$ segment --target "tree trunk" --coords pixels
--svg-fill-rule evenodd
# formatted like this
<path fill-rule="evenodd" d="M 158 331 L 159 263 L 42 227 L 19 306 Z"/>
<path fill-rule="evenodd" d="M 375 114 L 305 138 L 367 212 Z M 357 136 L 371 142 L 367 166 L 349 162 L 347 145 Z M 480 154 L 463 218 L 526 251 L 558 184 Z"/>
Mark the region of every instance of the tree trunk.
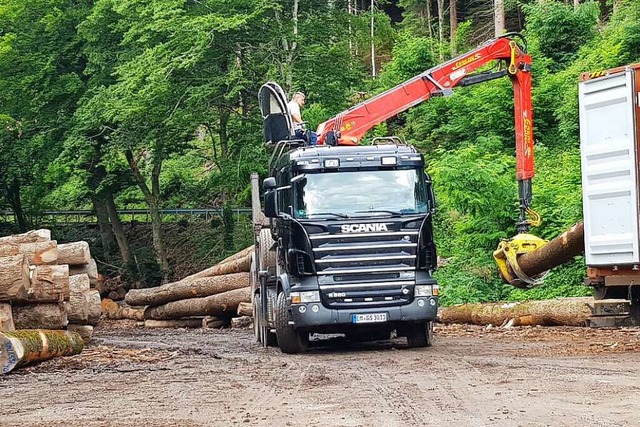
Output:
<path fill-rule="evenodd" d="M 217 329 L 222 328 L 228 325 L 230 320 L 211 316 L 207 316 L 202 319 L 202 328 L 205 329 Z"/>
<path fill-rule="evenodd" d="M 440 45 L 439 47 L 440 57 L 440 61 L 444 60 L 444 55 L 442 49 L 442 47 L 444 44 L 444 0 L 437 0 L 438 10 L 438 33 Z"/>
<path fill-rule="evenodd" d="M 205 316 L 209 315 L 216 316 L 232 315 L 237 312 L 237 308 L 240 302 L 251 302 L 250 288 L 247 287 L 229 291 L 203 298 L 195 298 L 171 302 L 157 307 L 149 307 L 144 311 L 145 319 L 163 320 L 166 319 L 177 319 L 185 317 L 198 316 Z"/>
<path fill-rule="evenodd" d="M 97 269 L 97 265 L 95 259 L 91 258 L 88 264 L 80 265 L 73 265 L 69 266 L 69 272 L 70 276 L 76 275 L 85 274 L 89 277 L 91 286 L 96 286 L 100 280 L 100 276 Z"/>
<path fill-rule="evenodd" d="M 432 0 L 427 0 L 426 3 L 427 20 L 428 32 L 430 38 L 434 37 L 432 25 L 431 1 Z"/>
<path fill-rule="evenodd" d="M 30 287 L 30 279 L 29 269 L 26 256 L 23 254 L 7 257 L 0 257 L 0 301 L 25 300 L 28 298 Z"/>
<path fill-rule="evenodd" d="M 11 244 L 35 243 L 38 242 L 46 242 L 51 240 L 51 231 L 47 229 L 37 229 L 39 230 L 34 230 L 21 234 L 11 235 L 13 236 L 0 237 L 0 245 Z"/>
<path fill-rule="evenodd" d="M 199 298 L 217 294 L 228 291 L 249 286 L 249 273 L 237 273 L 219 276 L 199 278 L 191 280 L 186 279 L 181 281 L 168 284 L 154 288 L 149 288 L 129 291 L 124 299 L 129 305 L 138 306 L 147 305 L 156 306 L 175 301 L 193 298 Z"/>
<path fill-rule="evenodd" d="M 585 326 L 586 319 L 591 316 L 591 311 L 587 304 L 594 300 L 590 297 L 583 298 L 565 298 L 548 300 L 504 303 L 468 304 L 442 308 L 439 312 L 439 318 L 442 323 L 467 323 L 479 325 L 502 325 L 509 321 L 512 326 L 530 326 L 534 325 L 553 326 Z"/>
<path fill-rule="evenodd" d="M 214 266 L 202 271 L 189 276 L 188 276 L 180 281 L 196 279 L 199 278 L 216 276 L 235 273 L 248 272 L 250 268 L 252 255 L 254 250 L 254 246 L 251 246 L 225 259 Z"/>
<path fill-rule="evenodd" d="M 71 324 L 67 326 L 67 331 L 72 332 L 79 334 L 82 338 L 85 345 L 91 341 L 93 334 L 94 330 L 94 326 L 88 325 L 79 325 Z"/>
<path fill-rule="evenodd" d="M 24 243 L 19 245 L 21 253 L 25 254 L 30 265 L 54 265 L 57 263 L 58 255 L 57 242 L 54 240 L 49 241 L 30 243 Z"/>
<path fill-rule="evenodd" d="M 94 289 L 89 289 L 91 290 L 84 291 L 83 294 L 87 308 L 87 324 L 94 326 L 98 324 L 100 320 L 101 314 L 101 302 L 100 293 Z"/>
<path fill-rule="evenodd" d="M 201 328 L 203 324 L 203 317 L 194 317 L 192 318 L 181 319 L 171 320 L 154 320 L 148 319 L 144 321 L 144 326 L 147 328 Z"/>
<path fill-rule="evenodd" d="M 237 312 L 238 316 L 253 316 L 253 306 L 251 303 L 241 302 L 238 307 Z"/>
<path fill-rule="evenodd" d="M 505 9 L 504 0 L 494 0 L 494 16 L 495 36 L 497 37 L 505 33 Z"/>
<path fill-rule="evenodd" d="M 118 246 L 122 260 L 130 268 L 134 268 L 135 264 L 129 246 L 128 240 L 121 221 L 119 217 L 112 193 L 109 191 L 105 191 L 105 205 Z"/>
<path fill-rule="evenodd" d="M 48 302 L 52 303 L 64 301 L 68 301 L 70 297 L 69 280 L 69 265 L 57 265 L 47 266 L 43 265 L 41 266 L 34 266 L 30 267 L 31 271 L 31 289 L 29 295 L 28 301 L 33 302 Z"/>
<path fill-rule="evenodd" d="M 5 244 L 0 244 L 0 257 L 14 256 L 19 254 L 20 252 L 19 248 L 19 244 L 7 243 Z"/>
<path fill-rule="evenodd" d="M 106 298 L 101 301 L 101 311 L 104 316 L 109 319 L 116 320 L 127 319 L 140 321 L 144 320 L 144 308 L 139 308 L 131 307 L 123 303 L 118 303 Z"/>
<path fill-rule="evenodd" d="M 109 220 L 109 216 L 104 199 L 103 201 L 99 196 L 93 196 L 92 199 L 93 205 L 96 212 L 97 221 L 103 250 L 103 255 L 106 256 L 112 254 L 116 246 L 116 243 L 111 225 Z"/>
<path fill-rule="evenodd" d="M 91 260 L 90 248 L 87 242 L 83 241 L 69 243 L 58 245 L 58 264 L 79 265 L 88 264 Z"/>
<path fill-rule="evenodd" d="M 450 36 L 451 52 L 452 56 L 457 56 L 456 42 L 457 20 L 457 0 L 450 0 Z"/>
<path fill-rule="evenodd" d="M 32 362 L 47 360 L 59 356 L 68 356 L 78 354 L 83 350 L 84 344 L 83 340 L 79 334 L 67 331 L 31 330 L 33 331 L 24 331 L 4 332 L 0 333 L 0 348 L 4 350 L 0 352 L 0 368 L 2 373 L 6 374 L 14 369 Z"/>
<path fill-rule="evenodd" d="M 251 326 L 253 322 L 252 317 L 246 316 L 241 316 L 243 317 L 239 317 L 233 318 L 231 320 L 231 327 L 234 328 L 247 328 Z"/>
<path fill-rule="evenodd" d="M 13 319 L 12 312 L 12 308 L 10 304 L 4 303 L 0 303 L 0 331 L 11 331 L 15 330 L 15 325 Z M 0 354 L 2 353 L 0 350 Z"/>
<path fill-rule="evenodd" d="M 90 282 L 89 277 L 85 274 L 78 275 L 72 275 L 69 280 L 70 296 L 67 308 L 69 321 L 75 324 L 87 324 L 89 313 L 89 309 L 85 295 L 85 291 L 89 291 L 90 287 Z"/>
<path fill-rule="evenodd" d="M 23 209 L 21 202 L 20 187 L 20 183 L 18 179 L 14 178 L 10 184 L 6 186 L 6 199 L 14 214 L 20 231 L 25 232 L 30 228 L 29 223 Z"/>
<path fill-rule="evenodd" d="M 48 304 L 20 305 L 13 305 L 13 316 L 16 329 L 64 329 L 68 323 L 68 317 L 64 305 L 60 303 L 56 304 Z"/>

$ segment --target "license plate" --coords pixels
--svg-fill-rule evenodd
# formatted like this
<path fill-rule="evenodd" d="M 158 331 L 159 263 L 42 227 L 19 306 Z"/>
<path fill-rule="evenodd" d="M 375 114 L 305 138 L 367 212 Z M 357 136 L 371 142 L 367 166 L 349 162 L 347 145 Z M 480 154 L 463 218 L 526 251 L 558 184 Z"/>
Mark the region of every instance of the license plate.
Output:
<path fill-rule="evenodd" d="M 352 314 L 352 323 L 366 323 L 387 322 L 387 313 L 372 313 L 370 314 Z"/>

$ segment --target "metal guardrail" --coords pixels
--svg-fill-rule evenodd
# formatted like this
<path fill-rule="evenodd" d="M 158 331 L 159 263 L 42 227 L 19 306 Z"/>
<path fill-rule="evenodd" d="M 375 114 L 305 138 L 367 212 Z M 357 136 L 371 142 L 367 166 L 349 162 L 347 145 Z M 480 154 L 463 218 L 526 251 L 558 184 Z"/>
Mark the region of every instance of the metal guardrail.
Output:
<path fill-rule="evenodd" d="M 160 209 L 160 215 L 163 222 L 175 222 L 190 217 L 196 217 L 207 221 L 217 217 L 222 216 L 225 211 L 231 211 L 232 214 L 238 216 L 246 215 L 250 216 L 252 213 L 252 208 L 197 208 L 191 209 L 174 208 L 170 209 Z M 97 224 L 96 212 L 89 210 L 68 210 L 66 211 L 44 211 L 30 218 L 32 223 L 43 224 L 65 224 L 74 223 Z M 124 209 L 118 210 L 118 214 L 123 222 L 151 222 L 151 215 L 149 209 Z M 0 217 L 5 222 L 15 223 L 16 219 L 13 211 L 0 211 Z"/>

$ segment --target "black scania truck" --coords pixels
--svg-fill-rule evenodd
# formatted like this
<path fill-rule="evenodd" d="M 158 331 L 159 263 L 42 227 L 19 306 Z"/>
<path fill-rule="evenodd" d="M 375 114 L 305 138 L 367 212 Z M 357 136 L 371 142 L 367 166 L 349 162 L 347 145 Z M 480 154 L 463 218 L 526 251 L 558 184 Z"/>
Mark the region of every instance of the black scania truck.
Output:
<path fill-rule="evenodd" d="M 424 159 L 416 150 L 393 139 L 381 139 L 368 146 L 310 146 L 303 140 L 291 139 L 291 128 L 284 98 L 278 86 L 270 82 L 260 90 L 260 103 L 265 121 L 265 138 L 273 150 L 268 176 L 263 183 L 264 209 L 262 208 L 257 174 L 252 175 L 254 229 L 256 244 L 251 275 L 256 339 L 265 346 L 276 345 L 285 353 L 300 353 L 306 350 L 311 333 L 344 333 L 347 338 L 361 341 L 388 339 L 392 331 L 406 337 L 411 348 L 432 345 L 432 323 L 438 312 L 438 286 L 432 275 L 437 263 L 432 231 L 432 217 L 435 205 L 430 179 L 424 170 Z"/>

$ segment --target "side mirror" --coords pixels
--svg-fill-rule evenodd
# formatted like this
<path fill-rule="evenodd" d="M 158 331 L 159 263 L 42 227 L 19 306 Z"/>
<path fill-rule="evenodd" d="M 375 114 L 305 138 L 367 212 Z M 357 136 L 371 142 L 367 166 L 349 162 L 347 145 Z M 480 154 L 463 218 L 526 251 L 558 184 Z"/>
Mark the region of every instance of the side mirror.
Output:
<path fill-rule="evenodd" d="M 276 179 L 273 177 L 267 177 L 269 178 L 265 178 L 263 182 L 263 189 L 268 192 L 270 190 L 272 190 L 276 188 L 277 186 Z"/>
<path fill-rule="evenodd" d="M 278 218 L 277 203 L 277 191 L 273 189 L 269 189 L 265 194 L 265 206 L 264 213 L 267 218 Z"/>

